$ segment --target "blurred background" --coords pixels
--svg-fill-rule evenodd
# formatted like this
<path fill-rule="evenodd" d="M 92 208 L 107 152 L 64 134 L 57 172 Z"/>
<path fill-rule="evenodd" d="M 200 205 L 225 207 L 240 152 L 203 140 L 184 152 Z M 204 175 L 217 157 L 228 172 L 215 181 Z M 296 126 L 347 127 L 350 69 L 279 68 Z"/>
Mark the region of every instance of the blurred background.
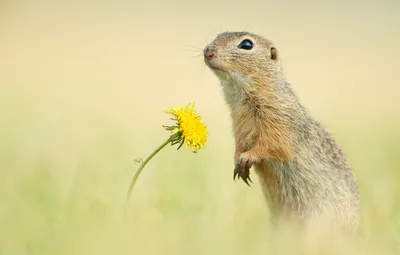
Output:
<path fill-rule="evenodd" d="M 336 137 L 351 161 L 360 187 L 363 215 L 359 236 L 362 241 L 363 254 L 388 254 L 396 251 L 400 236 L 400 134 L 399 73 L 400 59 L 400 1 L 199 1 L 0 1 L 0 254 L 284 254 L 303 251 L 315 254 L 357 254 L 353 246 L 339 247 L 317 243 L 295 245 L 296 236 L 273 233 L 268 220 L 268 212 L 257 178 L 251 188 L 232 179 L 234 149 L 230 117 L 216 77 L 203 63 L 202 50 L 219 32 L 247 30 L 269 38 L 277 45 L 287 77 L 303 103 Z M 140 176 L 125 215 L 124 210 L 127 187 L 138 166 L 133 159 L 147 156 L 169 136 L 162 126 L 172 123 L 162 110 L 193 102 L 209 128 L 210 137 L 206 148 L 198 153 L 167 147 L 151 161 Z"/>

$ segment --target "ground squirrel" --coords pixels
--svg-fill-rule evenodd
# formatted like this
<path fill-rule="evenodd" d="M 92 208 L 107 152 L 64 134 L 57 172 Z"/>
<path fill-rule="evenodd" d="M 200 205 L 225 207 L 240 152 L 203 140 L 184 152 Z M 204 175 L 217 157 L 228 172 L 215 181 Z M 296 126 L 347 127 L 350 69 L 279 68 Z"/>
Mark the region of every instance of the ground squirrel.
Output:
<path fill-rule="evenodd" d="M 351 168 L 346 157 L 333 137 L 319 122 L 315 120 L 300 103 L 294 92 L 286 80 L 280 65 L 278 50 L 271 41 L 252 33 L 244 32 L 225 32 L 218 35 L 203 51 L 205 63 L 220 80 L 225 99 L 231 111 L 236 148 L 234 155 L 235 164 L 234 177 L 242 178 L 248 185 L 251 180 L 249 170 L 253 166 L 258 175 L 267 202 L 273 216 L 284 216 L 297 222 L 304 223 L 321 216 L 336 227 L 353 231 L 358 228 L 360 213 L 359 191 Z"/>

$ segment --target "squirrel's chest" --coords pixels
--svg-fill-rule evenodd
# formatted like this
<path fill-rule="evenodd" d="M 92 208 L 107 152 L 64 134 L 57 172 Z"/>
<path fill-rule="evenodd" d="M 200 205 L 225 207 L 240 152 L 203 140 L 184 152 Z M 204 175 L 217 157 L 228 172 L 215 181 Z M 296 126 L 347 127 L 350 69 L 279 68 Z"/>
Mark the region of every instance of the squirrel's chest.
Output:
<path fill-rule="evenodd" d="M 244 108 L 239 108 L 231 113 L 232 118 L 233 130 L 236 143 L 240 145 L 244 150 L 247 150 L 254 146 L 255 141 L 256 142 L 258 134 L 260 133 L 256 120 L 248 110 Z"/>

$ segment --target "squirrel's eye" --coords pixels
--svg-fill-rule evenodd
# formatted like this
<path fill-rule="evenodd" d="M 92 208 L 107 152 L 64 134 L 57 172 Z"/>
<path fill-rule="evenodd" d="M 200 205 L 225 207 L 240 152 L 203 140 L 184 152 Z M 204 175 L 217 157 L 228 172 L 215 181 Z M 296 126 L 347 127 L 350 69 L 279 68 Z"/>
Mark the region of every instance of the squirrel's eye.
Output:
<path fill-rule="evenodd" d="M 247 50 L 251 50 L 253 47 L 253 42 L 247 39 L 243 40 L 238 46 L 238 48 Z"/>

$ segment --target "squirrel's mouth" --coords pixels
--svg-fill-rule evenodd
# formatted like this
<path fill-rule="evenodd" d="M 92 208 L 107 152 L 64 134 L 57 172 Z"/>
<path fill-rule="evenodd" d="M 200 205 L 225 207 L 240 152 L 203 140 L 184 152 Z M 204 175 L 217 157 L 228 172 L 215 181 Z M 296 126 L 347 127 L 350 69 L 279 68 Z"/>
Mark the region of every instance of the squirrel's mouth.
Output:
<path fill-rule="evenodd" d="M 207 66 L 212 70 L 214 71 L 225 72 L 225 71 L 215 64 L 213 60 L 210 60 L 206 58 L 204 58 L 204 61 Z"/>
<path fill-rule="evenodd" d="M 222 81 L 222 80 L 226 80 L 229 75 L 229 71 L 227 71 L 221 68 L 211 61 L 205 60 L 206 65 L 210 68 L 215 75 Z"/>
<path fill-rule="evenodd" d="M 204 61 L 209 68 L 214 71 L 224 71 L 218 64 L 219 60 L 217 52 L 215 48 L 215 47 L 208 45 L 204 48 L 203 53 L 204 57 Z"/>

